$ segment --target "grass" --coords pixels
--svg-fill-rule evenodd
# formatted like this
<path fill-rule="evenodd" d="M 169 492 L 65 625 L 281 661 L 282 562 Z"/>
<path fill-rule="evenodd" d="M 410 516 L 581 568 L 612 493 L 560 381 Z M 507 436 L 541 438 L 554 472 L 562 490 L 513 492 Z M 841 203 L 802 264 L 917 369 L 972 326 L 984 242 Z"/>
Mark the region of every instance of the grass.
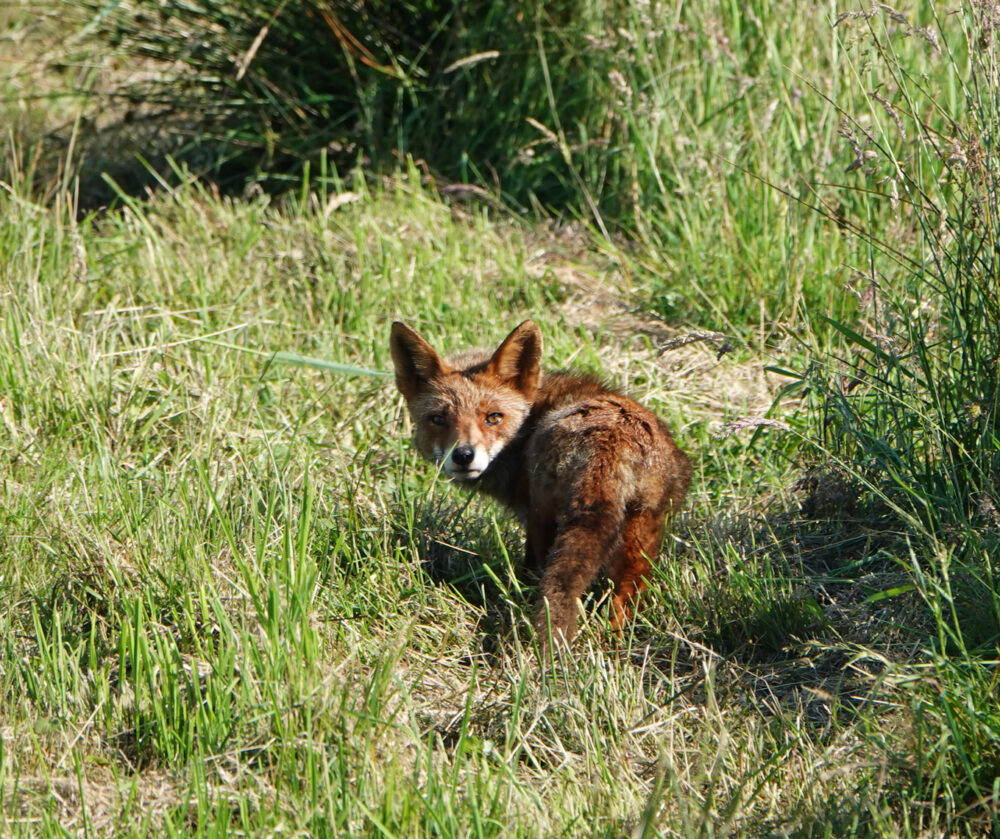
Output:
<path fill-rule="evenodd" d="M 963 224 L 961 196 L 993 198 L 990 177 L 962 190 L 957 165 L 927 152 L 970 71 L 957 29 L 940 27 L 949 62 L 887 14 L 833 22 L 800 14 L 784 35 L 784 4 L 714 15 L 681 8 L 676 51 L 635 62 L 627 83 L 676 124 L 631 138 L 664 183 L 636 217 L 628 247 L 587 220 L 556 226 L 441 196 L 418 165 L 399 167 L 390 178 L 341 174 L 319 157 L 286 195 L 227 196 L 180 165 L 145 176 L 157 186 L 140 197 L 111 180 L 105 212 L 81 213 L 70 154 L 51 172 L 33 152 L 39 129 L 73 132 L 75 100 L 59 97 L 11 128 L 12 149 L 0 186 L 0 654 L 0 830 L 13 835 L 275 834 L 417 836 L 980 836 L 995 833 L 1000 722 L 996 701 L 995 488 L 995 328 L 991 248 L 949 249 L 953 241 L 982 242 L 982 214 Z M 402 404 L 386 378 L 388 325 L 401 317 L 446 350 L 493 344 L 527 315 L 543 327 L 546 363 L 597 369 L 662 414 L 696 462 L 695 491 L 667 541 L 646 606 L 621 644 L 610 635 L 596 588 L 572 655 L 541 671 L 528 621 L 534 597 L 513 576 L 522 537 L 506 514 L 443 483 L 411 451 Z M 908 146 L 870 90 L 890 70 L 903 117 L 926 114 L 918 71 L 935 74 L 940 106 Z M 26 96 L 59 88 L 59 73 L 19 57 L 3 81 L 5 115 L 21 113 Z M 9 30 L 39 53 L 59 54 L 53 21 L 11 9 Z M 702 342 L 666 348 L 690 327 L 725 330 L 730 351 Z M 875 312 L 844 287 L 857 268 L 881 290 Z M 363 371 L 353 375 L 283 362 L 275 353 L 314 357 Z M 928 239 L 929 203 L 951 212 L 953 234 Z M 786 200 L 762 179 L 828 209 L 839 225 Z M 902 209 L 890 207 L 890 161 L 900 161 Z M 864 170 L 842 173 L 857 152 L 841 129 L 869 156 Z M 977 105 L 984 143 L 993 119 L 985 93 Z M 957 252 L 909 271 L 906 258 Z M 930 6 L 912 12 L 910 27 L 935 20 Z M 977 38 L 985 22 L 968 12 L 960 20 Z M 920 308 L 932 288 L 940 305 Z"/>
<path fill-rule="evenodd" d="M 70 208 L 49 209 L 7 192 L 2 240 L 8 273 L 3 334 L 4 679 L 4 813 L 8 832 L 99 831 L 145 817 L 157 831 L 209 834 L 233 830 L 465 835 L 641 832 L 700 833 L 707 824 L 760 831 L 809 819 L 860 792 L 845 821 L 879 814 L 879 758 L 866 733 L 874 675 L 842 675 L 828 661 L 842 652 L 809 650 L 824 623 L 787 568 L 776 567 L 775 539 L 754 530 L 746 508 L 727 523 L 709 473 L 744 447 L 731 441 L 714 454 L 707 432 L 715 407 L 671 396 L 685 382 L 639 343 L 628 357 L 612 340 L 594 347 L 596 357 L 614 350 L 620 377 L 648 381 L 642 396 L 670 419 L 701 458 L 699 489 L 630 646 L 616 652 L 594 610 L 571 664 L 542 677 L 531 654 L 530 593 L 513 589 L 508 569 L 519 538 L 508 520 L 485 504 L 466 504 L 418 463 L 405 443 L 399 404 L 387 382 L 271 363 L 265 353 L 279 347 L 380 370 L 388 365 L 380 326 L 416 310 L 458 346 L 487 334 L 495 340 L 523 312 L 539 313 L 556 364 L 578 352 L 571 305 L 540 298 L 524 284 L 525 230 L 451 212 L 421 187 L 401 182 L 327 214 L 323 199 L 275 206 L 218 199 L 194 183 L 108 216 L 76 222 Z M 746 463 L 733 467 L 725 487 L 745 498 L 760 476 Z M 834 774 L 804 786 L 790 781 L 817 764 Z M 861 775 L 837 773 L 845 761 L 862 766 Z"/>
<path fill-rule="evenodd" d="M 46 806 L 51 780 L 76 782 L 84 798 L 112 796 L 110 807 L 146 809 L 145 796 L 158 792 L 157 825 L 210 832 L 224 826 L 337 832 L 381 825 L 389 832 L 444 832 L 500 832 L 519 813 L 524 833 L 533 834 L 540 814 L 531 778 L 619 771 L 580 758 L 602 725 L 588 717 L 624 677 L 637 705 L 601 711 L 638 718 L 646 704 L 637 675 L 605 673 L 596 652 L 581 706 L 561 708 L 565 685 L 538 696 L 534 662 L 522 653 L 488 666 L 467 603 L 448 586 L 431 586 L 418 559 L 427 507 L 454 506 L 450 493 L 415 466 L 394 420 L 400 408 L 381 380 L 340 378 L 273 363 L 245 349 L 291 345 L 324 357 L 385 367 L 384 337 L 357 329 L 350 344 L 340 342 L 370 292 L 372 308 L 395 283 L 405 314 L 413 275 L 445 259 L 469 275 L 467 290 L 495 311 L 506 293 L 519 308 L 537 305 L 501 277 L 495 254 L 522 252 L 520 229 L 491 229 L 482 218 L 459 219 L 419 189 L 374 195 L 341 212 L 218 201 L 192 184 L 141 209 L 77 224 L 70 210 L 5 212 L 4 258 L 18 284 L 7 287 L 4 334 L 4 589 L 8 600 L 5 684 L 11 739 L 5 744 L 7 829 L 67 816 Z M 317 249 L 324 240 L 344 243 L 343 261 L 317 268 L 316 283 L 293 283 L 285 251 Z M 423 309 L 472 333 L 465 308 L 446 307 L 455 289 L 427 281 Z M 602 810 L 606 796 L 569 795 L 552 829 Z M 390 230 L 394 240 L 371 263 L 348 246 Z M 354 288 L 354 306 L 314 297 L 334 276 Z M 530 646 L 523 624 L 524 598 L 511 593 L 521 646 Z M 470 527 L 501 528 L 488 513 L 477 514 Z M 309 329 L 310 309 L 333 327 Z M 504 542 L 486 535 L 495 562 Z"/>

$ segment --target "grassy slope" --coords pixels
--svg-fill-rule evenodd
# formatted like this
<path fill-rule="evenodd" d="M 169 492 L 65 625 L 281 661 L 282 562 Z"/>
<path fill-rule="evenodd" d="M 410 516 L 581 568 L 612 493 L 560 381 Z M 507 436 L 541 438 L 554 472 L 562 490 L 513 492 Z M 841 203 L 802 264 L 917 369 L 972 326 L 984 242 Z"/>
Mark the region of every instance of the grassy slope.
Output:
<path fill-rule="evenodd" d="M 443 204 L 406 173 L 388 189 L 335 199 L 347 187 L 329 183 L 281 202 L 227 200 L 190 183 L 102 217 L 76 222 L 66 195 L 44 204 L 38 190 L 12 177 L 0 201 L 0 588 L 2 595 L 0 810 L 6 832 L 143 834 L 147 825 L 184 834 L 295 832 L 337 835 L 867 835 L 982 832 L 978 814 L 963 822 L 962 769 L 935 748 L 949 733 L 913 686 L 925 670 L 903 667 L 922 640 L 905 597 L 866 603 L 898 571 L 886 562 L 841 579 L 852 558 L 867 561 L 879 537 L 860 523 L 823 519 L 822 506 L 837 486 L 824 484 L 808 498 L 816 520 L 795 513 L 796 437 L 775 431 L 715 439 L 721 421 L 764 413 L 777 391 L 763 363 L 804 364 L 795 344 L 768 350 L 739 299 L 724 308 L 748 345 L 720 359 L 700 345 L 656 355 L 669 333 L 654 321 L 620 311 L 627 281 L 576 236 L 557 236 Z M 624 648 L 608 639 L 600 609 L 591 609 L 571 662 L 540 675 L 526 622 L 532 596 L 511 580 L 521 538 L 507 517 L 437 481 L 407 446 L 400 402 L 387 381 L 269 363 L 275 349 L 385 370 L 387 324 L 407 318 L 449 349 L 496 341 L 528 314 L 543 324 L 548 362 L 602 368 L 667 418 L 697 459 L 697 487 L 667 546 L 652 599 Z M 738 236 L 725 202 L 707 201 L 687 243 L 721 260 Z M 834 264 L 815 230 L 787 264 Z M 816 299 L 834 295 L 840 279 L 829 275 Z M 728 184 L 747 207 L 762 195 Z M 801 317 L 801 291 L 781 312 Z M 705 263 L 704 277 L 727 274 Z"/>

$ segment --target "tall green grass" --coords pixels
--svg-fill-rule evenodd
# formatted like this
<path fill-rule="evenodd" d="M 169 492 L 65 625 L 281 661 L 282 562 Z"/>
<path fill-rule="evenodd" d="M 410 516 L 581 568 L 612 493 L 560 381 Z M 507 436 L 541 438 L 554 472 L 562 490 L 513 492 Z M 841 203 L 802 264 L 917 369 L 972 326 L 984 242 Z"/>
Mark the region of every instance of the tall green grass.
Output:
<path fill-rule="evenodd" d="M 826 451 L 856 480 L 862 507 L 896 534 L 882 554 L 903 572 L 903 584 L 882 593 L 889 598 L 913 589 L 925 604 L 921 641 L 928 662 L 916 672 L 910 707 L 917 735 L 915 777 L 920 793 L 944 804 L 947 813 L 978 813 L 984 832 L 1000 830 L 996 815 L 1000 710 L 995 689 L 1000 638 L 1000 591 L 995 570 L 1000 551 L 1000 304 L 1000 273 L 997 261 L 998 172 L 995 151 L 1000 121 L 996 95 L 997 57 L 992 35 L 998 22 L 991 9 L 976 5 L 960 17 L 934 21 L 941 34 L 939 60 L 953 81 L 946 91 L 931 86 L 896 54 L 898 42 L 879 14 L 865 20 L 862 36 L 870 59 L 858 74 L 861 81 L 877 80 L 881 94 L 865 119 L 852 114 L 850 132 L 864 141 L 869 221 L 858 231 L 868 257 L 852 281 L 862 315 L 861 325 L 826 318 L 848 341 L 844 356 L 818 362 L 808 379 L 815 394 L 817 433 Z M 885 203 L 914 227 L 911 243 L 886 235 Z M 894 186 L 888 200 L 883 193 L 887 177 Z"/>
<path fill-rule="evenodd" d="M 358 4 L 340 2 L 204 0 L 195 3 L 87 2 L 92 16 L 87 28 L 127 60 L 149 62 L 156 70 L 111 91 L 141 119 L 170 117 L 176 145 L 169 150 L 218 180 L 300 178 L 302 162 L 326 155 L 345 171 L 360 162 L 379 171 L 392 171 L 409 157 L 419 160 L 429 174 L 486 188 L 525 208 L 536 202 L 564 207 L 584 188 L 600 192 L 616 159 L 620 139 L 614 136 L 606 75 L 615 54 L 601 39 L 618 17 L 610 4 L 588 0 L 548 0 L 542 3 L 393 2 Z M 570 165 L 571 148 L 589 163 L 582 174 Z"/>
<path fill-rule="evenodd" d="M 883 89 L 893 88 L 894 104 L 879 100 L 893 119 L 870 117 L 875 129 L 866 135 L 871 181 L 890 171 L 899 191 L 897 212 L 913 220 L 913 246 L 904 249 L 884 235 L 881 225 L 870 224 L 858 234 L 867 249 L 867 262 L 851 280 L 863 318 L 860 326 L 825 317 L 849 342 L 835 379 L 814 378 L 824 396 L 823 430 L 831 450 L 850 467 L 876 497 L 930 547 L 962 564 L 969 562 L 982 568 L 968 592 L 980 606 L 969 619 L 982 622 L 975 644 L 997 642 L 1000 632 L 991 561 L 997 548 L 995 503 L 1000 479 L 1000 438 L 997 421 L 1000 375 L 1000 309 L 996 253 L 997 169 L 992 149 L 1000 122 L 993 86 L 996 75 L 995 52 L 981 45 L 991 24 L 982 11 L 960 23 L 952 22 L 943 60 L 964 94 L 959 107 L 948 110 L 896 56 L 893 39 L 868 20 L 878 65 L 868 72 L 884 76 Z M 869 190 L 872 219 L 897 199 Z"/>

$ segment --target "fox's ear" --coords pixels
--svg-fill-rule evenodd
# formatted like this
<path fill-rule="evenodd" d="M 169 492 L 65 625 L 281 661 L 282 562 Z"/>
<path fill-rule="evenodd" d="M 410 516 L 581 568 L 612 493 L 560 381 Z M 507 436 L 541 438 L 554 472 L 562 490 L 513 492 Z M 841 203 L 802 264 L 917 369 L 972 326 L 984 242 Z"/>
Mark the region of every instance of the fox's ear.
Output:
<path fill-rule="evenodd" d="M 542 337 L 539 327 L 532 320 L 527 320 L 514 329 L 494 353 L 487 365 L 487 370 L 502 381 L 513 386 L 529 400 L 533 399 L 540 380 L 540 367 L 542 348 Z"/>
<path fill-rule="evenodd" d="M 430 379 L 445 372 L 449 369 L 445 363 L 427 341 L 411 328 L 400 322 L 394 322 L 391 329 L 390 348 L 395 370 L 395 380 L 398 389 L 408 401 L 414 398 L 425 386 Z"/>

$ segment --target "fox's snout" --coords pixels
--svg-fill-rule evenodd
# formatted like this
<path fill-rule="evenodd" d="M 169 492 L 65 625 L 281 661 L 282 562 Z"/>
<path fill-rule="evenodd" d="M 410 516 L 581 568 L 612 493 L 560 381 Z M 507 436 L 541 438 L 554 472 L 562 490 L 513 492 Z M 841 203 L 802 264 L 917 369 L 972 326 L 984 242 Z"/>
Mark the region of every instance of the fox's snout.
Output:
<path fill-rule="evenodd" d="M 446 448 L 434 446 L 435 459 L 448 477 L 461 480 L 473 480 L 479 477 L 492 461 L 493 455 L 485 446 L 459 442 Z"/>
<path fill-rule="evenodd" d="M 456 465 L 462 468 L 467 468 L 473 461 L 475 457 L 475 450 L 470 446 L 457 446 L 452 452 L 451 459 Z"/>

